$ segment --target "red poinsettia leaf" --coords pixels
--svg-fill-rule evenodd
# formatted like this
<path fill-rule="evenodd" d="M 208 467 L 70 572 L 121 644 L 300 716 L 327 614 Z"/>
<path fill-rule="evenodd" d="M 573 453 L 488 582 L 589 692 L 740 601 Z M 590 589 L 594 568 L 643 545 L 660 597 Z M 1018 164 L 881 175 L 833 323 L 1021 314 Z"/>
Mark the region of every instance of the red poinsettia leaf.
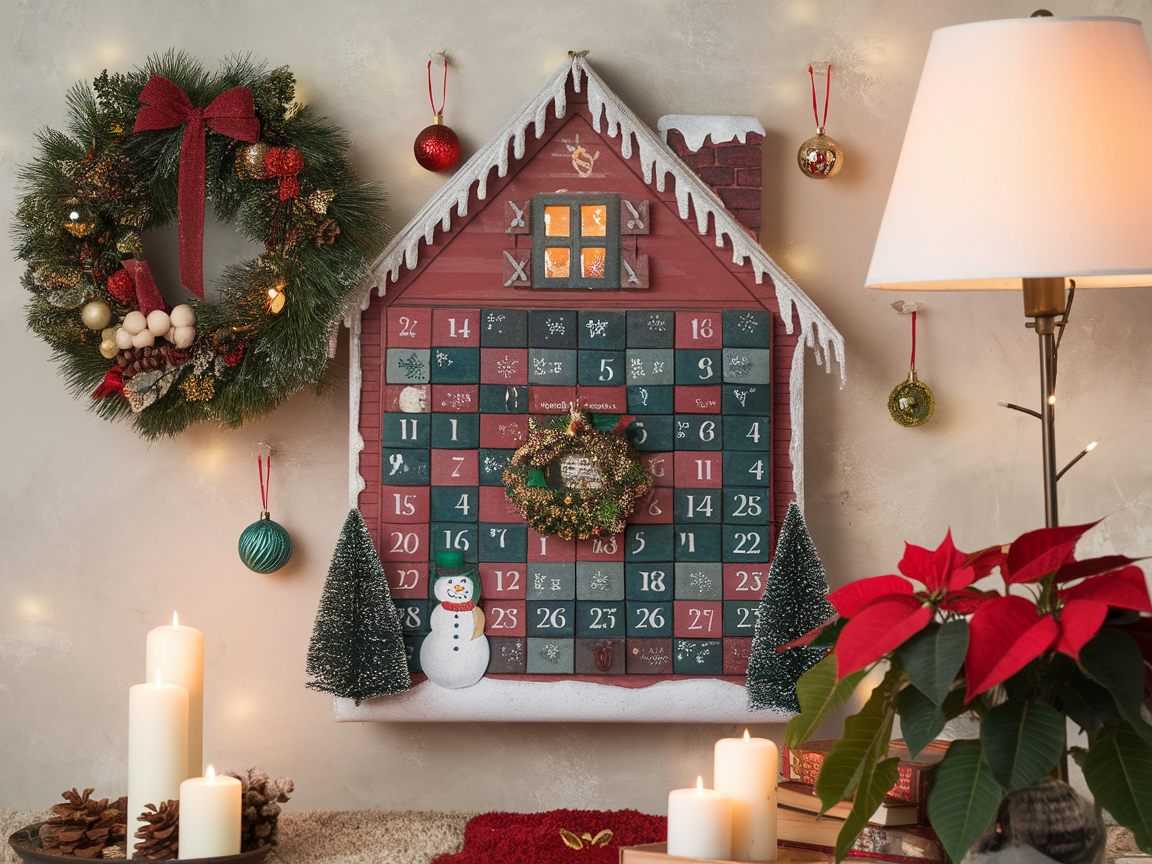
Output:
<path fill-rule="evenodd" d="M 1023 534 L 1011 544 L 1007 556 L 1007 569 L 1004 580 L 1009 584 L 1033 582 L 1055 572 L 1072 559 L 1076 542 L 1088 530 L 1098 524 L 1097 522 L 1074 526 L 1045 528 Z"/>
<path fill-rule="evenodd" d="M 1054 646 L 1055 649 L 1078 660 L 1080 650 L 1099 630 L 1107 616 L 1108 604 L 1089 600 L 1072 600 L 1065 605 L 1061 611 L 1059 620 L 1060 634 Z"/>
<path fill-rule="evenodd" d="M 940 604 L 942 609 L 964 615 L 970 615 L 989 598 L 1001 596 L 993 592 L 984 592 L 970 588 L 948 593 Z"/>
<path fill-rule="evenodd" d="M 1141 559 L 1135 559 L 1120 555 L 1111 555 L 1077 561 L 1073 560 L 1064 565 L 1056 572 L 1055 581 L 1061 584 L 1075 579 L 1097 575 L 1126 567 Z"/>
<path fill-rule="evenodd" d="M 1061 591 L 1061 596 L 1068 601 L 1081 600 L 1088 600 L 1112 606 L 1146 612 L 1152 612 L 1152 604 L 1143 572 L 1139 567 L 1129 566 L 1117 572 L 1096 576 Z"/>
<path fill-rule="evenodd" d="M 836 649 L 838 677 L 841 678 L 877 660 L 926 626 L 932 619 L 935 610 L 922 604 L 921 599 L 910 595 L 890 594 L 875 601 L 862 609 L 848 621 L 837 640 Z"/>
<path fill-rule="evenodd" d="M 827 598 L 843 618 L 853 618 L 862 609 L 879 598 L 890 594 L 912 595 L 914 588 L 908 581 L 895 574 L 856 580 L 831 593 Z"/>
<path fill-rule="evenodd" d="M 1008 546 L 993 546 L 969 555 L 963 565 L 975 569 L 975 581 L 989 575 L 998 567 L 1005 573 Z"/>
<path fill-rule="evenodd" d="M 799 638 L 787 643 L 778 646 L 776 650 L 778 654 L 790 648 L 807 646 L 817 638 L 829 627 L 833 625 L 840 620 L 841 616 L 838 614 L 832 614 L 828 619 Z"/>
<path fill-rule="evenodd" d="M 937 549 L 932 551 L 910 544 L 906 544 L 905 554 L 898 566 L 901 573 L 908 578 L 915 579 L 923 583 L 932 595 L 949 587 L 953 571 L 962 565 L 967 556 L 955 549 L 949 529 L 944 540 Z M 963 587 L 973 580 L 954 586 Z"/>
<path fill-rule="evenodd" d="M 965 663 L 967 686 L 966 703 L 980 693 L 1006 680 L 1051 646 L 1059 634 L 1059 625 L 1050 615 L 1040 618 L 1035 605 L 1024 597 L 1007 596 L 986 600 L 973 614 L 969 622 L 969 645 Z"/>

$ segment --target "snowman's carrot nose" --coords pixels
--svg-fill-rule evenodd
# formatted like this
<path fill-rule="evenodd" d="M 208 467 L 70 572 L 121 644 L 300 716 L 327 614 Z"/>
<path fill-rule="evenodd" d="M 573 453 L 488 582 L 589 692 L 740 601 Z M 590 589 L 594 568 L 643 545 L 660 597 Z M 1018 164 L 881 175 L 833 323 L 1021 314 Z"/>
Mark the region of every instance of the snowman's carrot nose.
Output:
<path fill-rule="evenodd" d="M 457 591 L 461 591 L 464 590 L 464 586 L 460 585 L 456 585 L 453 590 Z"/>

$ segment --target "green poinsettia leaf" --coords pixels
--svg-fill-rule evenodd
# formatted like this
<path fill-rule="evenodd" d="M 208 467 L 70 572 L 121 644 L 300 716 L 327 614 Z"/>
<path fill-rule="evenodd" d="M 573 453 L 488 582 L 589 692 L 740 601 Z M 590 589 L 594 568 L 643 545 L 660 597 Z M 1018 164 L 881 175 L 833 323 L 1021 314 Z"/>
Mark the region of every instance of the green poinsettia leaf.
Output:
<path fill-rule="evenodd" d="M 918 688 L 914 686 L 907 686 L 898 693 L 896 702 L 901 722 L 901 732 L 909 751 L 910 757 L 914 759 L 926 745 L 932 741 L 943 729 L 946 722 L 943 710 Z"/>
<path fill-rule="evenodd" d="M 865 670 L 860 670 L 837 681 L 835 655 L 830 652 L 797 680 L 796 691 L 801 711 L 788 722 L 785 732 L 785 744 L 790 748 L 797 748 L 807 741 L 826 720 L 846 703 L 865 674 Z"/>
<path fill-rule="evenodd" d="M 1097 803 L 1110 813 L 1119 824 L 1131 830 L 1138 845 L 1144 852 L 1152 852 L 1152 748 L 1124 721 L 1110 721 L 1101 727 L 1084 762 L 1085 779 Z"/>
<path fill-rule="evenodd" d="M 928 814 L 930 822 L 952 860 L 961 861 L 971 846 L 981 835 L 995 816 L 1001 800 L 1003 792 L 992 773 L 979 740 L 957 740 L 951 744 L 944 758 L 934 771 L 934 780 L 928 799 Z"/>
<path fill-rule="evenodd" d="M 1090 679 L 1106 689 L 1111 695 L 1122 715 L 1141 731 L 1140 715 L 1145 679 L 1143 658 L 1139 648 L 1131 636 L 1114 629 L 1103 629 L 1080 649 L 1079 666 Z M 1152 744 L 1146 733 L 1145 738 Z"/>
<path fill-rule="evenodd" d="M 851 811 L 845 820 L 837 839 L 835 850 L 835 861 L 839 862 L 844 858 L 872 815 L 883 802 L 886 795 L 897 782 L 899 775 L 898 771 L 899 757 L 891 757 L 878 762 L 870 760 L 866 762 L 861 773 Z"/>
<path fill-rule="evenodd" d="M 981 723 L 981 737 L 986 758 L 998 783 L 1008 792 L 1033 784 L 1047 774 L 1063 754 L 1066 744 L 1065 715 L 1048 705 L 1040 702 L 1012 700 L 1003 703 L 994 708 Z"/>
<path fill-rule="evenodd" d="M 936 704 L 940 705 L 947 696 L 964 661 L 968 646 L 968 628 L 966 620 L 958 619 L 941 625 L 931 625 L 909 639 L 897 649 L 902 665 L 911 682 Z"/>
<path fill-rule="evenodd" d="M 846 718 L 843 735 L 831 749 L 821 766 L 814 789 L 822 804 L 822 812 L 848 796 L 856 786 L 866 762 L 873 761 L 887 754 L 895 712 L 895 689 L 904 678 L 899 670 L 890 670 L 883 681 L 873 692 L 869 700 L 859 713 Z"/>

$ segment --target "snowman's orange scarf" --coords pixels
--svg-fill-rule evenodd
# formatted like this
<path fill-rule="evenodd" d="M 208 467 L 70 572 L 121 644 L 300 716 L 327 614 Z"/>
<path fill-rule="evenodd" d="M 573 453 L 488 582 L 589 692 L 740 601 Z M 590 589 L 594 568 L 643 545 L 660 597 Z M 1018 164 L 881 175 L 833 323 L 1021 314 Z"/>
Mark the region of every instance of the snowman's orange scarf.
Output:
<path fill-rule="evenodd" d="M 472 610 L 475 606 L 474 601 L 467 601 L 460 603 L 456 603 L 448 601 L 442 601 L 440 605 L 446 610 L 454 612 L 463 612 Z"/>

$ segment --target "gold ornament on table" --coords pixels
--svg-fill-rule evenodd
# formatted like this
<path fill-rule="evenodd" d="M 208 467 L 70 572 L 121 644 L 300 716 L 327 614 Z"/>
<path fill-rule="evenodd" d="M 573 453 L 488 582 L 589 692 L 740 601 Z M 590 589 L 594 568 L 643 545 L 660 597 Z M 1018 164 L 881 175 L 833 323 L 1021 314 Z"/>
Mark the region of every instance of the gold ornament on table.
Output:
<path fill-rule="evenodd" d="M 817 125 L 817 134 L 804 142 L 797 153 L 798 165 L 805 176 L 815 179 L 823 179 L 831 177 L 838 173 L 843 164 L 843 152 L 835 140 L 825 134 L 831 75 L 831 64 L 814 62 L 808 66 L 812 85 L 813 109 Z M 822 119 L 818 111 L 815 77 L 823 74 L 826 78 L 826 91 Z"/>

